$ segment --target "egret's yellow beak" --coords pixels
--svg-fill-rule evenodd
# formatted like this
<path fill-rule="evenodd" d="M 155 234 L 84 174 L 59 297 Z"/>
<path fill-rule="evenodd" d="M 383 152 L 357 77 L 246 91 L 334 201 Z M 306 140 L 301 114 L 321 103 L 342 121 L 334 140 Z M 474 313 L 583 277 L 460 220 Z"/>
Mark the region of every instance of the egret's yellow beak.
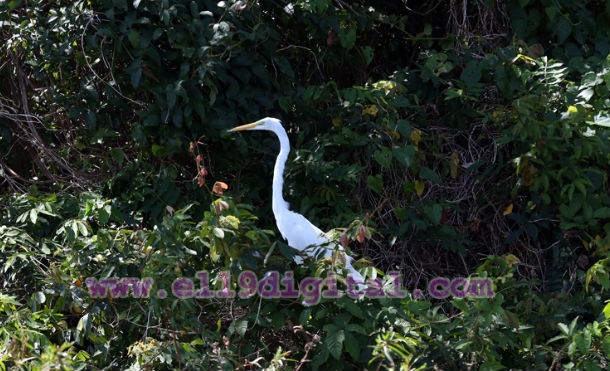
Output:
<path fill-rule="evenodd" d="M 233 132 L 252 129 L 257 126 L 261 124 L 260 120 L 256 122 L 239 126 L 228 130 L 228 132 Z"/>

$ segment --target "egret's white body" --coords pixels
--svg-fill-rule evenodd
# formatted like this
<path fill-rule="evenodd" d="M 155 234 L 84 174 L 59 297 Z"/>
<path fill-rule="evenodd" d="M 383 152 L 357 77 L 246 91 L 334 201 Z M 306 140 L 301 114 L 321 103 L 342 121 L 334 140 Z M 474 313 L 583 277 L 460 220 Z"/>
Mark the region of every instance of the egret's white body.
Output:
<path fill-rule="evenodd" d="M 280 141 L 280 151 L 275 163 L 272 187 L 272 208 L 278 229 L 283 237 L 287 241 L 289 246 L 305 253 L 310 256 L 316 256 L 320 248 L 324 249 L 323 258 L 330 258 L 337 244 L 331 243 L 325 233 L 300 214 L 290 210 L 288 204 L 283 197 L 283 177 L 284 169 L 290 150 L 289 140 L 287 134 L 280 121 L 274 118 L 265 118 L 254 123 L 240 126 L 229 131 L 254 130 L 267 130 L 275 133 Z M 346 253 L 345 267 L 353 279 L 358 282 L 364 282 L 363 278 L 359 272 L 354 269 L 350 262 L 351 258 Z M 299 264 L 303 263 L 301 257 L 295 255 L 295 261 Z M 338 246 L 339 251 L 343 251 L 342 246 Z"/>

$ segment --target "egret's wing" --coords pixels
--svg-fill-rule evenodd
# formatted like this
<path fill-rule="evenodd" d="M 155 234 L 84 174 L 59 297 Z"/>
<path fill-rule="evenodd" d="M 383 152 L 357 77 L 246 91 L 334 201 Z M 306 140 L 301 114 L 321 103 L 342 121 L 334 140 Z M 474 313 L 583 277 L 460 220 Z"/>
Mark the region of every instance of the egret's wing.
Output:
<path fill-rule="evenodd" d="M 276 221 L 279 229 L 282 235 L 287 241 L 288 245 L 300 251 L 306 250 L 307 255 L 311 256 L 315 256 L 319 250 L 311 246 L 319 246 L 325 249 L 323 257 L 330 258 L 336 243 L 329 243 L 329 240 L 324 232 L 314 225 L 302 215 L 288 210 L 287 210 L 278 215 L 276 213 Z M 360 273 L 355 270 L 351 264 L 352 257 L 345 254 L 346 260 L 345 267 L 356 281 L 363 282 L 364 280 Z M 297 264 L 301 264 L 303 259 L 295 255 L 295 260 Z M 358 285 L 359 289 L 367 288 L 366 286 Z"/>
<path fill-rule="evenodd" d="M 324 237 L 324 233 L 319 228 L 314 225 L 302 215 L 291 211 L 287 211 L 276 217 L 277 224 L 281 234 L 287 241 L 290 246 L 301 251 L 312 245 L 322 245 L 328 243 L 328 240 Z"/>

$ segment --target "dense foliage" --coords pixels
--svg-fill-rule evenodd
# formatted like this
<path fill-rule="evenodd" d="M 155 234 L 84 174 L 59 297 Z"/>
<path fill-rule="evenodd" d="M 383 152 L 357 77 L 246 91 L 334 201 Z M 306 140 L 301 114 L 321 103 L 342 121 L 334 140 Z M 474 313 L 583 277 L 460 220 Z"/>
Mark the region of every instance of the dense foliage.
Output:
<path fill-rule="evenodd" d="M 610 30 L 608 2 L 559 0 L 449 1 L 411 6 L 411 2 L 302 0 L 289 3 L 192 0 L 10 1 L 0 3 L 0 206 L 0 369 L 49 370 L 109 369 L 424 370 L 603 370 L 610 364 Z M 189 299 L 156 296 L 159 289 L 169 290 L 175 279 L 207 271 L 213 288 L 236 287 L 242 272 L 294 271 L 296 280 L 342 272 L 339 258 L 307 261 L 302 267 L 291 262 L 295 253 L 277 233 L 270 205 L 270 186 L 278 140 L 270 133 L 228 134 L 226 129 L 267 116 L 281 117 L 294 147 L 286 168 L 284 192 L 293 209 L 348 243 L 361 271 L 391 287 L 391 271 L 399 271 L 409 292 L 406 297 L 321 299 L 317 305 L 303 305 L 302 299 L 248 297 Z M 495 297 L 433 299 L 412 294 L 436 276 L 492 278 Z M 153 278 L 152 295 L 142 298 L 92 297 L 87 284 L 89 278 Z"/>

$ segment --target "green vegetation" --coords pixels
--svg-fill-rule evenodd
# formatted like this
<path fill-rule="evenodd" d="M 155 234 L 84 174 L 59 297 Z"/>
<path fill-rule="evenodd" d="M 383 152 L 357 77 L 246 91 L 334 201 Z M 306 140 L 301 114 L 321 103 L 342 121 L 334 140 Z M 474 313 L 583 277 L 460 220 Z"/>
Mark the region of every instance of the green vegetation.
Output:
<path fill-rule="evenodd" d="M 9 0 L 0 5 L 0 370 L 234 370 L 606 370 L 610 363 L 610 17 L 608 1 L 530 0 L 448 1 L 418 5 L 396 1 L 299 0 L 292 3 L 190 0 L 78 0 L 74 1 Z M 293 263 L 294 252 L 278 234 L 271 210 L 271 178 L 278 145 L 270 133 L 230 134 L 225 130 L 267 116 L 281 118 L 294 146 L 286 168 L 285 196 L 293 208 L 321 227 L 344 236 L 362 271 L 391 285 L 389 271 L 399 271 L 410 294 L 405 298 L 323 298 L 318 305 L 302 306 L 301 299 L 221 298 L 200 299 L 158 298 L 156 291 L 171 288 L 173 280 L 207 270 L 212 288 L 221 289 L 224 277 L 234 288 L 241 272 L 295 271 L 295 280 L 342 272 L 337 261 L 308 259 L 302 267 Z M 413 297 L 413 289 L 425 291 L 428 280 L 436 277 L 491 277 L 496 295 L 490 299 Z M 91 298 L 85 282 L 88 278 L 151 277 L 154 281 L 150 298 Z"/>

